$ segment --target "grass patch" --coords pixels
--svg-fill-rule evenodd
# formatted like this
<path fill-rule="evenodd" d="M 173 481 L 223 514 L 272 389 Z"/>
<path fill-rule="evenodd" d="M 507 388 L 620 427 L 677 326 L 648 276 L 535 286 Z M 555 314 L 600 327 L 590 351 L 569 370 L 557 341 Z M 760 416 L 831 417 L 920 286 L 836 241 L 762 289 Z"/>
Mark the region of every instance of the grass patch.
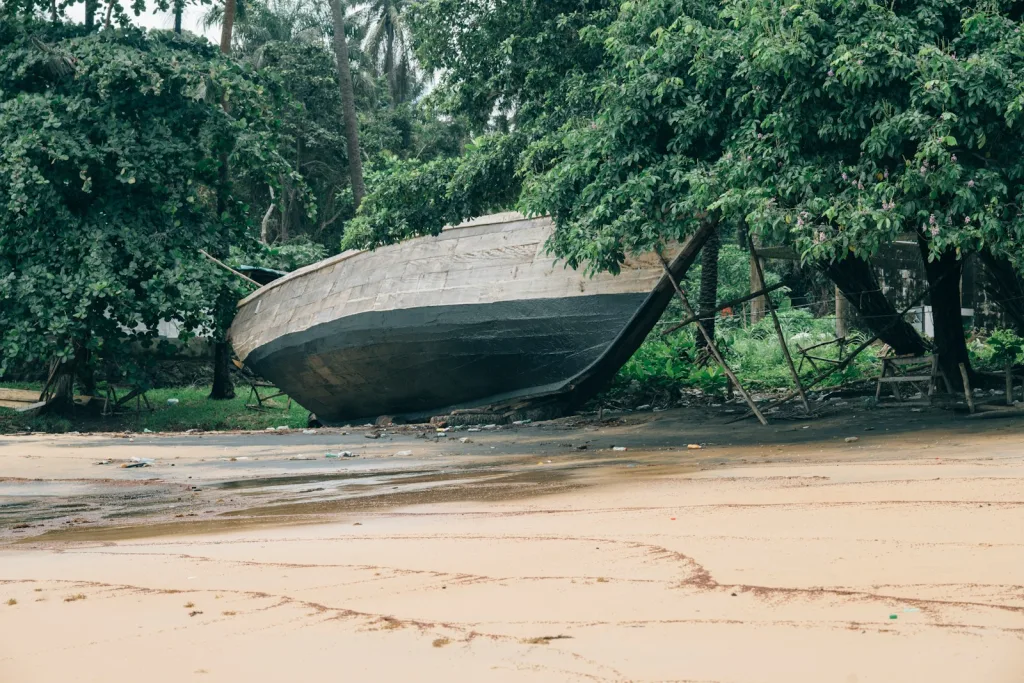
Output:
<path fill-rule="evenodd" d="M 72 602 L 84 600 L 88 597 L 84 594 L 77 594 L 71 595 L 64 598 L 64 602 Z"/>
<path fill-rule="evenodd" d="M 435 639 L 432 643 L 433 647 L 437 648 L 441 648 L 447 646 L 451 642 L 449 638 L 445 637 Z"/>
<path fill-rule="evenodd" d="M 694 339 L 697 330 L 691 326 L 664 339 L 656 329 L 620 371 L 603 398 L 615 402 L 638 405 L 644 403 L 670 405 L 680 398 L 680 390 L 700 390 L 705 394 L 720 398 L 726 394 L 728 378 L 714 361 L 702 368 L 695 362 L 698 354 Z M 771 319 L 767 318 L 756 325 L 743 328 L 738 319 L 723 319 L 718 322 L 716 340 L 729 365 L 749 390 L 768 390 L 792 387 L 792 380 Z M 800 362 L 799 349 L 834 339 L 834 321 L 830 319 L 815 319 L 808 311 L 780 310 L 781 322 L 790 352 L 796 363 Z M 824 388 L 878 375 L 877 347 L 869 347 L 844 372 L 834 374 L 818 386 Z M 825 358 L 838 359 L 838 347 L 833 345 L 814 350 L 813 355 Z M 806 382 L 819 374 L 805 361 L 800 373 Z M 863 340 L 863 335 L 853 335 L 848 350 Z M 816 360 L 820 368 L 825 369 L 826 364 Z"/>
<path fill-rule="evenodd" d="M 7 606 L 14 606 L 18 604 L 17 600 L 13 598 L 11 598 L 6 601 Z"/>
<path fill-rule="evenodd" d="M 27 431 L 62 433 L 71 431 L 92 432 L 98 431 L 179 432 L 194 429 L 205 431 L 240 430 L 262 430 L 268 427 L 287 426 L 291 428 L 305 428 L 309 412 L 294 402 L 287 409 L 287 397 L 279 397 L 268 404 L 268 410 L 257 411 L 246 408 L 249 387 L 237 386 L 237 398 L 221 401 L 208 400 L 209 388 L 198 387 L 155 389 L 148 392 L 147 397 L 154 411 L 126 411 L 105 418 L 83 411 L 70 417 L 46 415 L 34 417 L 26 417 L 12 410 L 0 408 L 0 433 Z M 16 388 L 40 389 L 38 385 L 20 385 Z M 176 405 L 168 405 L 167 400 L 174 398 L 180 402 Z M 14 385 L 4 384 L 3 388 L 14 388 Z"/>

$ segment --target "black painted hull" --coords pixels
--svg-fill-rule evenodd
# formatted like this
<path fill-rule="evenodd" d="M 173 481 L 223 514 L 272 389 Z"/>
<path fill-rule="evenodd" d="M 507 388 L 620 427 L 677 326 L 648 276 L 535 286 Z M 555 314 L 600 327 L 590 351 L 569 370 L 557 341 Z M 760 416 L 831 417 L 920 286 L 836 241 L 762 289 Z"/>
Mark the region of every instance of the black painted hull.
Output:
<path fill-rule="evenodd" d="M 459 407 L 489 404 L 516 397 L 558 393 L 606 353 L 649 297 L 647 292 L 457 305 L 363 313 L 334 320 L 277 338 L 249 353 L 246 363 L 328 424 L 370 419 L 380 415 L 426 417 Z"/>

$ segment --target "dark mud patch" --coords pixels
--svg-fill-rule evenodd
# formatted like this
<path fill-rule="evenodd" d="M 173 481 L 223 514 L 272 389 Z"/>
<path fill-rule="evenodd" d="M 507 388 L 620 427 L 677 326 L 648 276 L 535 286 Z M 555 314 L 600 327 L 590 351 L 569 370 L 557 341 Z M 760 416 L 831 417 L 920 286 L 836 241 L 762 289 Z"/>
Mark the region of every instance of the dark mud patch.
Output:
<path fill-rule="evenodd" d="M 492 502 L 561 493 L 582 488 L 585 484 L 573 480 L 572 470 L 564 468 L 539 468 L 535 470 L 513 473 L 503 476 L 489 477 L 484 481 L 467 481 L 455 473 L 448 478 L 459 478 L 457 483 L 412 491 L 397 491 L 332 500 L 284 503 L 228 512 L 223 516 L 312 516 L 385 509 L 416 505 L 477 501 L 482 502 Z"/>

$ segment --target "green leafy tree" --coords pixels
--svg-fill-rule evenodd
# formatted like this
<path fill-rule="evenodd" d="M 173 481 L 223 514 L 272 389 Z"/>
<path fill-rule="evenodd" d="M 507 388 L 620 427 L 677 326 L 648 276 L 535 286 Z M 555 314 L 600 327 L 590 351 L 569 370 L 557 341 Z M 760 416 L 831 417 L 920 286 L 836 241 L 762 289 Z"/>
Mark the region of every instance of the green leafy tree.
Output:
<path fill-rule="evenodd" d="M 160 320 L 179 320 L 187 332 L 223 332 L 231 317 L 217 308 L 223 290 L 234 286 L 197 251 L 218 252 L 242 237 L 248 226 L 246 208 L 225 188 L 217 159 L 228 154 L 239 176 L 287 174 L 288 164 L 276 151 L 276 133 L 269 103 L 275 95 L 221 56 L 208 43 L 134 29 L 86 34 L 83 27 L 11 23 L 0 25 L 0 374 L 14 365 L 30 366 L 58 360 L 64 378 L 83 365 L 125 359 L 128 344 L 153 343 Z M 63 382 L 64 399 L 70 396 L 70 384 Z"/>
<path fill-rule="evenodd" d="M 424 69 L 439 76 L 429 104 L 454 121 L 463 121 L 474 138 L 456 162 L 414 158 L 383 163 L 370 178 L 371 193 L 358 217 L 346 227 L 345 247 L 367 247 L 395 242 L 414 235 L 437 233 L 443 226 L 486 211 L 513 207 L 520 195 L 524 169 L 546 166 L 548 149 L 538 143 L 576 117 L 593 112 L 593 98 L 582 97 L 603 62 L 604 46 L 585 39 L 581 32 L 588 27 L 604 27 L 614 16 L 613 3 L 606 0 L 426 0 L 412 4 L 407 10 L 418 59 Z M 424 207 L 401 198 L 417 196 L 429 202 Z"/>
<path fill-rule="evenodd" d="M 870 258 L 880 247 L 909 232 L 919 241 L 930 281 L 938 348 L 949 376 L 968 358 L 959 313 L 959 275 L 964 253 L 984 251 L 1017 260 L 1021 238 L 1021 137 L 1018 132 L 1024 64 L 1017 5 L 1011 3 L 938 0 L 910 3 L 810 1 L 794 5 L 765 0 L 730 0 L 710 15 L 703 5 L 677 0 L 625 2 L 617 19 L 605 30 L 589 34 L 607 48 L 609 58 L 602 85 L 595 91 L 600 114 L 558 133 L 553 167 L 530 178 L 525 204 L 535 211 L 551 211 L 558 220 L 555 250 L 574 261 L 586 259 L 611 268 L 623 252 L 653 247 L 664 237 L 687 234 L 702 211 L 718 212 L 724 220 L 744 221 L 764 242 L 795 245 L 807 261 L 827 263 Z"/>

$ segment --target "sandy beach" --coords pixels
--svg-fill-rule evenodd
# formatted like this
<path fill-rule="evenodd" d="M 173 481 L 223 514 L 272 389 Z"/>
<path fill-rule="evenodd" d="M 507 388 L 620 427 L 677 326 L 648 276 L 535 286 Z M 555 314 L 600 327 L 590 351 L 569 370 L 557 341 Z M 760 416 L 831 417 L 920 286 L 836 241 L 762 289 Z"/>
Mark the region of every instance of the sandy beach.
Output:
<path fill-rule="evenodd" d="M 363 430 L 251 435 L 18 436 L 0 440 L 0 682 L 64 681 L 393 681 L 715 681 L 719 682 L 1020 681 L 1024 675 L 1024 446 L 1017 421 L 967 421 L 943 411 L 838 411 L 830 420 L 727 426 L 727 415 L 639 414 L 603 424 L 565 422 L 437 437 L 421 429 Z M 153 459 L 150 468 L 120 468 L 134 458 Z M 357 451 L 354 458 L 325 459 L 326 452 Z"/>

